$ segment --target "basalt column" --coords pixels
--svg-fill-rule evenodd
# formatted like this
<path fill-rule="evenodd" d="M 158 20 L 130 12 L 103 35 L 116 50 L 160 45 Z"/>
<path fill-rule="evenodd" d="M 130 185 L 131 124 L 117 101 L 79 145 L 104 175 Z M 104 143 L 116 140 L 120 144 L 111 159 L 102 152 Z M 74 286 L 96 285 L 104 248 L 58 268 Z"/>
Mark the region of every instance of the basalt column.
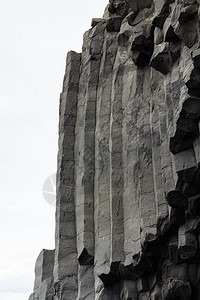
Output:
<path fill-rule="evenodd" d="M 59 135 L 58 169 L 57 172 L 57 192 L 56 213 L 55 254 L 54 281 L 55 293 L 58 299 L 75 299 L 78 291 L 78 272 L 77 251 L 76 228 L 75 197 L 75 131 L 77 112 L 78 92 L 80 61 L 80 55 L 74 52 L 70 52 L 67 57 L 66 69 L 63 86 L 63 91 L 60 98 L 60 112 Z"/>
<path fill-rule="evenodd" d="M 79 265 L 79 280 L 78 299 L 91 299 L 95 297 L 94 284 L 94 256 L 95 250 L 94 221 L 94 187 L 95 165 L 95 141 L 96 111 L 97 91 L 99 76 L 99 71 L 102 54 L 104 31 L 105 27 L 101 22 L 92 29 L 85 33 L 84 37 L 83 48 L 81 63 L 81 74 L 79 82 L 78 104 L 77 109 L 76 134 L 75 153 L 76 187 L 75 191 L 76 207 L 77 248 L 77 254 Z"/>
<path fill-rule="evenodd" d="M 192 300 L 200 300 L 200 132 L 200 1 L 193 0 L 110 0 L 102 19 L 98 18 L 93 19 L 91 28 L 84 34 L 82 53 L 70 52 L 67 57 L 67 63 L 60 103 L 59 142 L 58 160 L 55 251 L 43 251 L 36 262 L 36 284 L 30 300 L 169 300 L 173 299 Z"/>

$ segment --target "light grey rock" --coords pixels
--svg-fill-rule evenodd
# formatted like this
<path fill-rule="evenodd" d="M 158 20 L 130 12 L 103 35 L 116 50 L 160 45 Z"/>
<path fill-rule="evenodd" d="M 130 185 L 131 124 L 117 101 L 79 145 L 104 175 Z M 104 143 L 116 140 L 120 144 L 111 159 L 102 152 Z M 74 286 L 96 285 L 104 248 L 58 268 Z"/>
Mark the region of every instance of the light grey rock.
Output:
<path fill-rule="evenodd" d="M 195 155 L 193 148 L 183 151 L 179 153 L 174 156 L 175 160 L 175 165 L 178 176 L 181 181 L 187 182 L 191 182 L 196 179 L 194 179 L 195 175 L 199 172 L 196 160 Z"/>
<path fill-rule="evenodd" d="M 36 261 L 35 268 L 35 273 L 34 292 L 35 292 L 39 289 L 43 281 L 47 279 L 52 277 L 53 273 L 54 263 L 54 259 L 55 251 L 53 250 L 49 250 L 43 249 L 40 253 Z"/>
<path fill-rule="evenodd" d="M 75 170 L 76 176 L 75 180 L 76 188 L 75 192 L 76 214 L 77 253 L 80 265 L 93 264 L 94 260 L 94 195 L 95 147 L 95 131 L 96 109 L 97 87 L 99 76 L 99 72 L 103 43 L 103 36 L 105 27 L 101 21 L 97 26 L 85 33 L 84 38 L 81 66 L 81 74 L 79 82 L 79 87 L 77 111 L 77 116 L 75 132 L 76 133 L 75 150 Z"/>
<path fill-rule="evenodd" d="M 154 43 L 157 44 L 157 45 L 162 43 L 163 42 L 163 38 L 164 38 L 162 29 L 158 28 L 160 27 L 155 27 L 154 32 Z"/>
<path fill-rule="evenodd" d="M 78 299 L 91 299 L 94 295 L 94 266 L 94 244 L 95 240 L 94 231 L 94 183 L 95 161 L 95 128 L 96 112 L 97 88 L 99 77 L 99 71 L 103 45 L 103 38 L 105 27 L 103 22 L 99 22 L 93 29 L 85 33 L 84 38 L 81 66 L 81 74 L 79 82 L 78 104 L 77 109 L 75 152 L 75 158 L 76 188 L 75 192 L 76 212 L 77 255 L 80 266 L 79 265 L 78 279 L 80 283 L 78 289 Z"/>
<path fill-rule="evenodd" d="M 55 250 L 49 250 L 43 249 L 40 253 L 36 261 L 35 268 L 35 279 L 33 293 L 30 295 L 29 300 L 52 300 L 54 295 L 53 284 L 53 276 L 54 262 Z"/>
<path fill-rule="evenodd" d="M 46 279 L 42 282 L 39 293 L 39 300 L 52 300 L 54 296 L 53 282 L 53 278 L 49 278 L 47 279 Z"/>
<path fill-rule="evenodd" d="M 102 56 L 99 74 L 99 80 L 97 92 L 96 113 L 95 149 L 95 171 L 94 206 L 95 232 L 95 273 L 98 275 L 105 274 L 109 274 L 110 270 L 111 246 L 111 221 L 110 198 L 110 151 L 109 147 L 110 133 L 111 98 L 112 74 L 117 48 L 117 36 L 113 33 L 109 33 L 105 36 L 103 48 L 103 56 Z"/>
<path fill-rule="evenodd" d="M 94 266 L 90 265 L 80 265 L 79 268 L 79 280 L 78 295 L 78 299 L 82 300 L 86 300 L 95 299 L 95 285 L 94 270 Z"/>
<path fill-rule="evenodd" d="M 74 152 L 75 140 L 75 131 L 77 110 L 80 63 L 81 56 L 75 52 L 69 52 L 67 57 L 66 68 L 63 86 L 63 91 L 61 95 L 60 104 L 59 142 L 57 178 L 57 191 L 56 214 L 56 230 L 55 237 L 56 245 L 55 254 L 54 277 L 55 288 L 58 299 L 63 296 L 67 299 L 72 299 L 77 296 L 78 282 L 77 276 L 78 276 L 77 248 L 76 243 L 76 225 L 74 196 L 75 188 L 75 175 L 74 171 L 75 167 L 75 156 Z"/>

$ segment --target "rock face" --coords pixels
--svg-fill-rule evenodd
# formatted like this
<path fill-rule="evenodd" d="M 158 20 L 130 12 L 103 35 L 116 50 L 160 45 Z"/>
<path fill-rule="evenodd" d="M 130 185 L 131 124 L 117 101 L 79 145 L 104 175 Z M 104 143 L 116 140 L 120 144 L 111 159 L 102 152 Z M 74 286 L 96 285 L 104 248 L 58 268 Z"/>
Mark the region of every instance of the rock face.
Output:
<path fill-rule="evenodd" d="M 85 33 L 82 53 L 69 52 L 67 56 L 66 69 L 60 101 L 59 145 L 57 180 L 56 232 L 55 252 L 43 251 L 37 260 L 34 292 L 29 299 L 50 300 L 143 300 L 200 299 L 200 141 L 199 130 L 200 108 L 200 0 L 110 0 L 102 19 L 97 18 L 92 20 L 92 28 Z"/>
<path fill-rule="evenodd" d="M 46 300 L 52 300 L 54 295 L 53 284 L 53 275 L 54 263 L 55 251 L 53 250 L 47 250 L 43 249 L 40 253 L 37 259 L 35 267 L 35 275 L 34 290 L 33 294 L 30 295 L 29 300 L 41 300 L 45 299 Z"/>

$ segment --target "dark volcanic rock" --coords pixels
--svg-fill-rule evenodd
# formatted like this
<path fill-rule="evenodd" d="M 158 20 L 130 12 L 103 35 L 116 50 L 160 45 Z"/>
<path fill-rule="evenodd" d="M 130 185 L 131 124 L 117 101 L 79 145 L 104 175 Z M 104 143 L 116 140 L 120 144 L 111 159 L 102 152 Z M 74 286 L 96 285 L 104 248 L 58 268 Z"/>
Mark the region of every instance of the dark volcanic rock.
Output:
<path fill-rule="evenodd" d="M 58 156 L 55 251 L 42 250 L 36 263 L 34 292 L 30 295 L 30 300 L 166 300 L 178 299 L 185 300 L 200 300 L 200 294 L 200 126 L 200 0 L 110 0 L 103 17 L 93 19 L 91 28 L 84 35 L 83 46 L 81 55 L 72 51 L 68 53 L 62 92 L 60 96 L 59 145 Z"/>
<path fill-rule="evenodd" d="M 187 199 L 183 194 L 178 191 L 170 191 L 167 195 L 167 201 L 170 206 L 174 208 L 186 208 L 187 206 Z"/>

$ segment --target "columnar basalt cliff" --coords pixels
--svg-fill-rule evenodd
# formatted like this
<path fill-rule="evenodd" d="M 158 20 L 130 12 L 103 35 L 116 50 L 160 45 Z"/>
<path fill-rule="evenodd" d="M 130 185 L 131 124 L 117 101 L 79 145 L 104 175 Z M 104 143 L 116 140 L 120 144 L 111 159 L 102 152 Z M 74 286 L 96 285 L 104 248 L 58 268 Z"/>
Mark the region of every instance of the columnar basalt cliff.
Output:
<path fill-rule="evenodd" d="M 55 251 L 42 250 L 36 263 L 34 292 L 29 298 L 35 300 L 145 300 L 200 299 L 200 141 L 199 130 L 200 106 L 200 0 L 110 0 L 102 19 L 93 19 L 91 29 L 85 33 L 82 53 L 69 52 L 67 56 L 66 69 L 60 101 L 59 145 L 58 160 Z"/>

